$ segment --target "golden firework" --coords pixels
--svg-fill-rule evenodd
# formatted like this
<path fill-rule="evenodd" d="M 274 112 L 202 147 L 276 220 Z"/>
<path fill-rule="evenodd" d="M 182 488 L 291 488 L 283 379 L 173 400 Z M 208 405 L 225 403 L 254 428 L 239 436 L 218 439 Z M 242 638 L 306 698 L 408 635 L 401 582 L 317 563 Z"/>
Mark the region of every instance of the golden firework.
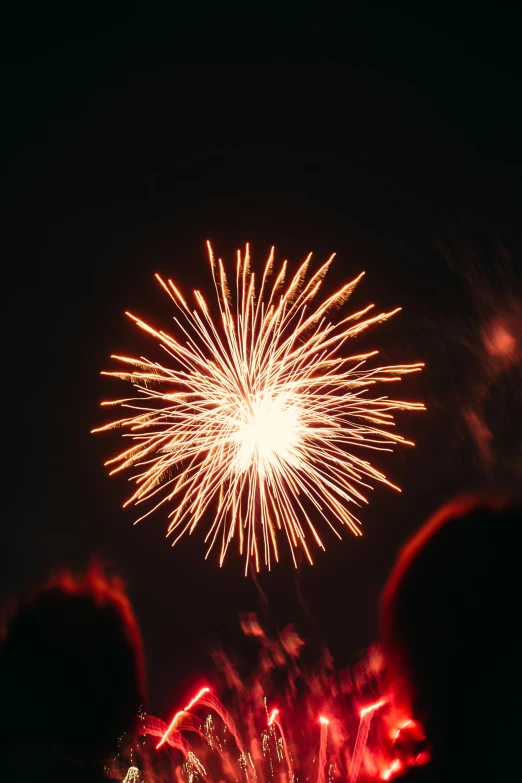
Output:
<path fill-rule="evenodd" d="M 285 287 L 287 261 L 275 273 L 273 247 L 258 285 L 250 264 L 250 249 L 237 253 L 235 296 L 231 294 L 223 262 L 215 257 L 207 242 L 220 315 L 216 321 L 201 291 L 194 291 L 196 307 L 191 309 L 173 281 L 156 277 L 177 308 L 177 337 L 157 330 L 131 314 L 126 314 L 142 329 L 157 340 L 166 354 L 165 363 L 113 355 L 123 368 L 104 374 L 132 382 L 136 396 L 103 403 L 129 409 L 129 416 L 99 428 L 95 432 L 121 427 L 133 443 L 109 462 L 113 473 L 137 466 L 135 491 L 125 504 L 151 502 L 142 519 L 163 504 L 169 505 L 169 533 L 176 533 L 174 545 L 185 532 L 192 533 L 207 510 L 213 515 L 205 540 L 210 551 L 219 540 L 221 566 L 230 543 L 237 538 L 240 553 L 259 570 L 262 559 L 269 569 L 272 557 L 278 560 L 278 537 L 284 531 L 295 562 L 295 549 L 301 546 L 310 562 L 309 538 L 324 549 L 316 524 L 321 517 L 339 537 L 338 526 L 343 524 L 360 536 L 360 525 L 350 508 L 368 501 L 362 493 L 376 481 L 392 485 L 381 472 L 359 454 L 369 449 L 388 451 L 397 443 L 414 445 L 392 431 L 394 410 L 423 410 L 423 405 L 368 394 L 375 384 L 397 381 L 404 375 L 422 369 L 422 364 L 370 366 L 378 351 L 347 356 L 341 352 L 347 342 L 372 325 L 385 321 L 400 310 L 369 316 L 373 304 L 334 323 L 330 316 L 350 297 L 362 274 L 316 306 L 317 297 L 334 255 L 308 278 L 311 253 Z"/>

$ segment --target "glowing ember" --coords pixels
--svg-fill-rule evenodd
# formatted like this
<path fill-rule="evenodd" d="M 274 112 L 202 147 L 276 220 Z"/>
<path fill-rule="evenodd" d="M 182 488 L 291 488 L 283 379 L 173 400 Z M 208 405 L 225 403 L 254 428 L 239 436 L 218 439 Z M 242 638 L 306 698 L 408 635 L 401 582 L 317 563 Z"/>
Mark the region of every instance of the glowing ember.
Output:
<path fill-rule="evenodd" d="M 168 358 L 166 364 L 122 356 L 114 356 L 125 368 L 105 374 L 132 382 L 137 396 L 103 403 L 130 409 L 131 415 L 93 431 L 124 427 L 133 444 L 108 462 L 113 473 L 137 466 L 136 489 L 126 504 L 153 501 L 145 517 L 164 503 L 170 507 L 169 533 L 176 533 L 174 544 L 185 532 L 192 533 L 207 511 L 212 519 L 206 538 L 208 552 L 218 543 L 221 565 L 231 542 L 236 538 L 247 569 L 251 558 L 258 571 L 262 561 L 270 568 L 272 558 L 279 559 L 279 536 L 283 531 L 296 564 L 295 550 L 301 547 L 311 563 L 309 538 L 324 549 L 314 518 L 321 517 L 339 537 L 336 524 L 347 526 L 353 533 L 360 536 L 360 523 L 349 508 L 367 502 L 363 493 L 374 481 L 391 485 L 384 474 L 356 453 L 361 449 L 388 451 L 397 443 L 413 445 L 392 431 L 394 410 L 423 410 L 422 404 L 392 400 L 385 396 L 368 396 L 372 385 L 400 380 L 402 375 L 420 370 L 422 364 L 371 367 L 376 351 L 349 356 L 340 354 L 346 343 L 372 325 L 387 320 L 399 310 L 368 317 L 373 305 L 333 323 L 329 314 L 347 301 L 362 275 L 316 305 L 315 300 L 334 255 L 307 279 L 310 255 L 284 288 L 287 263 L 273 274 L 274 252 L 273 248 L 258 285 L 250 266 L 249 249 L 237 258 L 235 298 L 231 296 L 223 263 L 215 259 L 208 245 L 219 311 L 216 321 L 200 291 L 194 291 L 197 307 L 191 309 L 173 282 L 156 277 L 182 316 L 174 318 L 181 338 L 155 329 L 128 313 L 138 326 L 158 341 Z"/>
<path fill-rule="evenodd" d="M 401 766 L 400 760 L 396 759 L 385 771 L 382 776 L 382 780 L 390 780 L 393 776 L 395 774 L 400 770 Z"/>

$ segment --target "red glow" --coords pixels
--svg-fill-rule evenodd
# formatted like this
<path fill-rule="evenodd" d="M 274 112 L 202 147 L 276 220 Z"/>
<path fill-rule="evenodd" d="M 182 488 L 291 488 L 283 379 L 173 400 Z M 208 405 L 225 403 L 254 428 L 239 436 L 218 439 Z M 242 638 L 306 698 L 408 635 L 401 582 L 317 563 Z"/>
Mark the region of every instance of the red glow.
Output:
<path fill-rule="evenodd" d="M 190 710 L 200 699 L 205 693 L 210 692 L 210 687 L 203 687 L 189 703 L 183 710 L 177 712 L 171 722 L 168 728 L 165 733 L 156 747 L 158 749 L 163 745 L 168 737 L 174 726 L 178 718 L 182 713 Z"/>
<path fill-rule="evenodd" d="M 271 726 L 274 722 L 279 713 L 279 709 L 273 709 L 269 717 L 268 724 L 268 726 Z"/>
<path fill-rule="evenodd" d="M 400 769 L 401 763 L 399 759 L 396 759 L 387 769 L 382 776 L 382 780 L 390 780 L 394 774 Z"/>
<path fill-rule="evenodd" d="M 210 688 L 208 687 L 203 687 L 197 694 L 184 709 L 185 712 L 190 710 L 199 700 L 205 693 L 210 692 Z"/>
<path fill-rule="evenodd" d="M 323 716 L 320 716 L 319 718 L 319 722 L 323 725 L 328 725 L 330 720 Z"/>
<path fill-rule="evenodd" d="M 360 717 L 362 718 L 366 716 L 367 714 L 372 713 L 381 707 L 385 705 L 386 701 L 385 699 L 381 699 L 381 700 L 364 708 L 360 712 Z"/>
<path fill-rule="evenodd" d="M 412 719 L 409 719 L 398 728 L 393 738 L 394 741 L 396 741 L 400 734 L 402 730 L 408 726 L 413 723 Z"/>

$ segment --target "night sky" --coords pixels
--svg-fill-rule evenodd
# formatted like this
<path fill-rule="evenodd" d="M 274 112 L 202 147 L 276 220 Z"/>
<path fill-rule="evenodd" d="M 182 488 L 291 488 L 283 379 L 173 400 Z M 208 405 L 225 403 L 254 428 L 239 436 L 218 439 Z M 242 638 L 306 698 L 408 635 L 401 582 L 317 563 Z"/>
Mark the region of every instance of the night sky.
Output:
<path fill-rule="evenodd" d="M 0 595 L 5 598 L 37 582 L 59 565 L 84 566 L 93 553 L 110 561 L 127 580 L 145 638 L 151 709 L 163 717 L 180 703 L 209 664 L 207 650 L 218 641 L 241 652 L 238 612 L 257 611 L 271 630 L 293 621 L 314 646 L 325 638 L 339 666 L 352 663 L 376 635 L 377 599 L 398 547 L 431 510 L 453 493 L 518 471 L 520 434 L 520 284 L 522 167 L 520 91 L 520 16 L 481 7 L 461 16 L 423 8 L 415 17 L 377 6 L 363 13 L 297 9 L 282 15 L 263 3 L 217 9 L 194 2 L 174 12 L 128 10 L 120 16 L 54 12 L 12 13 L 3 18 L 2 116 L 3 260 L 2 268 L 3 458 Z M 325 536 L 328 551 L 294 573 L 288 558 L 259 582 L 269 601 L 266 606 L 234 553 L 221 571 L 213 558 L 205 563 L 202 531 L 171 549 L 164 537 L 167 517 L 161 512 L 134 528 L 135 510 L 120 508 L 129 488 L 125 477 L 109 479 L 101 463 L 121 446 L 117 434 L 90 436 L 90 429 L 106 420 L 98 401 L 124 395 L 124 385 L 99 377 L 113 353 L 159 355 L 122 314 L 128 309 L 169 330 L 172 311 L 152 277 L 156 271 L 173 277 L 187 294 L 195 285 L 211 293 L 204 243 L 208 237 L 225 260 L 248 240 L 260 267 L 271 244 L 295 265 L 312 249 L 318 262 L 336 250 L 331 286 L 367 270 L 353 301 L 354 308 L 374 301 L 382 309 L 402 305 L 405 311 L 391 323 L 372 331 L 360 345 L 381 348 L 383 361 L 427 361 L 426 372 L 403 383 L 401 395 L 426 402 L 428 413 L 399 415 L 400 431 L 419 445 L 375 460 L 404 491 L 401 495 L 378 486 L 364 515 L 364 538 Z M 485 460 L 469 422 L 480 422 L 491 432 L 490 461 Z M 508 358 L 492 358 L 491 346 L 506 329 L 515 342 Z"/>

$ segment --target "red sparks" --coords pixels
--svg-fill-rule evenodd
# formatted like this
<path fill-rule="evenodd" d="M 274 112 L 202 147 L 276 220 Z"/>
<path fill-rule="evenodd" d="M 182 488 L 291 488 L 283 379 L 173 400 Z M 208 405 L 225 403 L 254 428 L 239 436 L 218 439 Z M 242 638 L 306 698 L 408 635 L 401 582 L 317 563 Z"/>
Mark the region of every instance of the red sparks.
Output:
<path fill-rule="evenodd" d="M 393 737 L 393 740 L 396 741 L 400 734 L 402 730 L 408 726 L 413 723 L 412 719 L 409 719 L 400 726 Z"/>
<path fill-rule="evenodd" d="M 386 699 L 381 699 L 381 700 L 362 709 L 361 708 L 360 715 L 361 719 L 367 715 L 372 713 L 386 704 Z"/>
<path fill-rule="evenodd" d="M 200 699 L 205 693 L 210 692 L 210 688 L 208 687 L 203 687 L 198 693 L 184 709 L 185 712 L 191 709 Z"/>
<path fill-rule="evenodd" d="M 177 712 L 171 722 L 168 728 L 164 734 L 160 741 L 156 747 L 158 749 L 163 745 L 174 727 L 179 716 L 188 711 L 198 702 L 205 693 L 210 692 L 210 687 L 203 687 L 189 703 L 183 710 Z"/>
<path fill-rule="evenodd" d="M 401 763 L 399 759 L 396 759 L 385 771 L 382 775 L 382 780 L 389 780 L 393 777 L 396 772 L 398 772 L 401 766 Z"/>
<path fill-rule="evenodd" d="M 279 713 L 279 709 L 273 709 L 269 717 L 268 722 L 268 726 L 271 726 L 275 721 Z"/>
<path fill-rule="evenodd" d="M 319 722 L 323 725 L 328 725 L 330 720 L 323 716 L 320 716 L 319 718 Z"/>

